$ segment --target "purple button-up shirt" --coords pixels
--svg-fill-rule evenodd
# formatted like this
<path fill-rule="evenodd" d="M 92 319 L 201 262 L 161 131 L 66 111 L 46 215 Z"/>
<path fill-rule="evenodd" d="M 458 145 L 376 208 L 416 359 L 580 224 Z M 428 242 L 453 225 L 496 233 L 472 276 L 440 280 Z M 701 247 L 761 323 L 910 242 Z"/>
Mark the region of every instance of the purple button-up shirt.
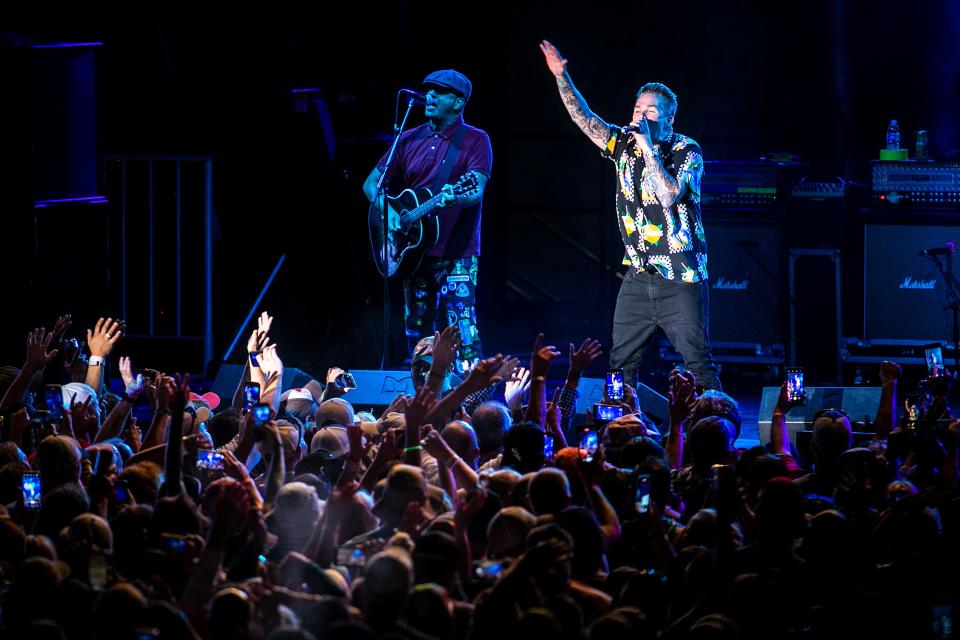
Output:
<path fill-rule="evenodd" d="M 460 152 L 447 182 L 454 185 L 467 171 L 475 171 L 490 177 L 492 162 L 492 150 L 489 137 L 485 131 L 466 124 L 461 115 L 456 121 L 441 131 L 435 133 L 427 122 L 402 134 L 395 157 L 387 177 L 387 193 L 395 194 L 406 188 L 433 187 L 454 136 L 462 126 L 466 129 Z M 439 217 L 439 242 L 426 253 L 431 256 L 456 258 L 480 255 L 481 201 L 469 206 L 436 210 Z M 386 161 L 386 153 L 376 167 L 382 172 Z"/>

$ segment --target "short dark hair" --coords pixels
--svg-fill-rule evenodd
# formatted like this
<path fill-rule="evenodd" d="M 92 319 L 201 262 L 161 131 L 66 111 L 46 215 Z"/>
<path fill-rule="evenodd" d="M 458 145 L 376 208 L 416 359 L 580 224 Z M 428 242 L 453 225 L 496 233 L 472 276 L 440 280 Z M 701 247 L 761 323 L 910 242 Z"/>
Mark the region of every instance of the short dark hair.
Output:
<path fill-rule="evenodd" d="M 658 95 L 665 100 L 668 107 L 666 115 L 669 117 L 675 116 L 677 110 L 678 102 L 676 93 L 664 84 L 656 82 L 649 82 L 640 87 L 635 97 L 638 98 L 644 93 L 653 93 Z"/>

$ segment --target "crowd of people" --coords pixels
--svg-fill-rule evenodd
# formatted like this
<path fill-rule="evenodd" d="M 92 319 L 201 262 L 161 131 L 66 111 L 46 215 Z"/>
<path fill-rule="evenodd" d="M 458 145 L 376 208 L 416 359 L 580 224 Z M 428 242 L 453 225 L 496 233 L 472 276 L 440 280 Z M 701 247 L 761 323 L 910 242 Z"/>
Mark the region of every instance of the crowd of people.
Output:
<path fill-rule="evenodd" d="M 659 426 L 645 416 L 630 385 L 620 405 L 623 415 L 606 423 L 575 412 L 581 373 L 603 354 L 597 340 L 570 345 L 567 377 L 548 393 L 560 351 L 537 335 L 529 362 L 501 355 L 481 359 L 461 378 L 452 373 L 461 338 L 455 326 L 417 344 L 410 371 L 417 394 L 397 397 L 379 416 L 355 411 L 339 367 L 303 387 L 283 390 L 282 346 L 271 343 L 272 318 L 264 313 L 247 341 L 250 357 L 233 399 L 191 392 L 188 376 L 155 371 L 122 350 L 123 322 L 103 318 L 79 341 L 71 336 L 71 317 L 28 333 L 23 366 L 0 368 L 0 559 L 3 637 L 91 639 L 200 638 L 229 639 L 506 638 L 582 640 L 608 638 L 951 637 L 960 504 L 958 489 L 960 425 L 948 416 L 949 377 L 934 378 L 920 416 L 897 417 L 898 365 L 881 365 L 882 393 L 869 446 L 853 446 L 853 426 L 841 409 L 822 412 L 812 423 L 811 468 L 802 467 L 784 418 L 791 407 L 784 387 L 772 417 L 771 442 L 745 450 L 736 448 L 742 418 L 736 400 L 718 390 L 703 391 L 690 371 L 673 371 L 669 380 L 669 420 Z M 246 391 L 259 384 L 259 399 Z"/>

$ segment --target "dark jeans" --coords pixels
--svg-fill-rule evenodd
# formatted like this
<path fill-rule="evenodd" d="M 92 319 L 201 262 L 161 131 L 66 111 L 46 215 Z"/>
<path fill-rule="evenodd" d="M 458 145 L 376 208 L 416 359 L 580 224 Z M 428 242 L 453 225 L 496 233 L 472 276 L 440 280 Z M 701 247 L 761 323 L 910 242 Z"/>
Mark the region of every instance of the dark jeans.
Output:
<path fill-rule="evenodd" d="M 632 277 L 625 278 L 621 286 L 616 305 L 613 330 L 613 344 L 610 356 L 611 368 L 623 368 L 626 383 L 635 385 L 637 367 L 657 328 L 662 328 L 670 342 L 683 358 L 685 366 L 696 376 L 698 387 L 721 390 L 716 367 L 711 355 L 708 336 L 708 282 L 692 284 L 667 280 L 656 274 L 641 272 Z"/>
<path fill-rule="evenodd" d="M 466 360 L 472 365 L 482 356 L 482 348 L 477 326 L 476 307 L 476 289 L 478 266 L 478 257 L 452 258 L 440 258 L 425 255 L 417 271 L 403 281 L 405 304 L 405 323 L 409 352 L 412 353 L 418 341 L 424 337 L 433 336 L 435 330 L 442 330 L 448 326 L 456 325 L 460 327 L 462 345 L 457 355 L 457 365 Z"/>

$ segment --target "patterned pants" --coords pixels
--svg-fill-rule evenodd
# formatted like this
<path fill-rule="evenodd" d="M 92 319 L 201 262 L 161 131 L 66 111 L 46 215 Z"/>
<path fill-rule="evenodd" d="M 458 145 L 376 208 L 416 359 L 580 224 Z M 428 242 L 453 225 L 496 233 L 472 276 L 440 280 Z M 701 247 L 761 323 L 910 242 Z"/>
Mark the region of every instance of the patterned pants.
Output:
<path fill-rule="evenodd" d="M 404 279 L 405 321 L 408 350 L 411 354 L 418 340 L 448 326 L 456 325 L 460 327 L 462 346 L 457 355 L 457 371 L 463 371 L 464 360 L 472 367 L 482 356 L 482 348 L 477 326 L 476 306 L 476 290 L 478 266 L 478 257 L 452 258 L 440 258 L 427 255 L 414 275 Z"/>

